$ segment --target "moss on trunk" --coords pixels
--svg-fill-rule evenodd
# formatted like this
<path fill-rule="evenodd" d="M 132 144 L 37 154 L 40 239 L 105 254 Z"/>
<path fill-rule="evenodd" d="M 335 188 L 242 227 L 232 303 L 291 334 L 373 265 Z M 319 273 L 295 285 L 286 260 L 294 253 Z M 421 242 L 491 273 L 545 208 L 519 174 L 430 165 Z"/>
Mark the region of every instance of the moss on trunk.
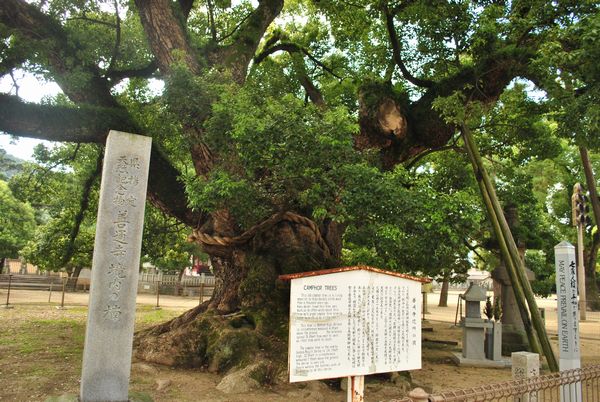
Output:
<path fill-rule="evenodd" d="M 211 300 L 170 321 L 136 333 L 134 343 L 135 357 L 164 365 L 201 368 L 214 372 L 223 373 L 235 367 L 241 367 L 260 360 L 265 360 L 265 378 L 272 378 L 274 373 L 284 371 L 287 363 L 287 344 L 289 301 L 289 284 L 277 280 L 280 274 L 327 268 L 337 264 L 329 255 L 325 255 L 317 243 L 313 232 L 300 225 L 289 222 L 282 222 L 267 232 L 263 233 L 243 248 L 232 249 L 227 255 L 212 259 L 216 278 L 216 287 Z M 341 242 L 341 238 L 337 236 L 335 242 Z"/>

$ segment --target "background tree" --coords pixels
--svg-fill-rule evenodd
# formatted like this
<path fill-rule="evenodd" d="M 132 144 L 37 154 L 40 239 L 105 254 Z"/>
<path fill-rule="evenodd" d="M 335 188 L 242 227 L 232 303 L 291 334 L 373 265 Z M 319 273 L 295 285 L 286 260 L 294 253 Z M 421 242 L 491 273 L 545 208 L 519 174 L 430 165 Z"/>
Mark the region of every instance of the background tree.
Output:
<path fill-rule="evenodd" d="M 34 212 L 31 206 L 16 199 L 5 181 L 0 180 L 0 268 L 4 269 L 4 263 L 6 258 L 17 258 L 20 250 L 32 235 L 35 228 Z"/>
<path fill-rule="evenodd" d="M 22 251 L 23 257 L 44 270 L 54 271 L 65 270 L 72 277 L 78 277 L 82 268 L 90 267 L 94 241 L 96 204 L 97 204 L 97 184 L 100 172 L 101 152 L 96 145 L 74 145 L 68 144 L 51 150 L 39 144 L 34 151 L 34 162 L 26 164 L 22 173 L 12 178 L 10 185 L 19 198 L 30 203 L 35 207 L 38 226 L 33 237 Z"/>
<path fill-rule="evenodd" d="M 0 180 L 8 181 L 11 177 L 18 173 L 21 169 L 22 162 L 19 159 L 7 154 L 7 153 L 4 149 L 0 148 Z"/>

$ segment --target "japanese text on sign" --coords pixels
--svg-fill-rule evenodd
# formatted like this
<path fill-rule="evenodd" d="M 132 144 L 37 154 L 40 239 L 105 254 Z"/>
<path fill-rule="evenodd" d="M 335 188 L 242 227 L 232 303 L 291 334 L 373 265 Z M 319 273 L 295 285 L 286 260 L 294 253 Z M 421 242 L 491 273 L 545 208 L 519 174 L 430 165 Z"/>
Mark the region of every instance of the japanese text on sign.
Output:
<path fill-rule="evenodd" d="M 292 280 L 290 322 L 290 382 L 412 369 L 421 368 L 421 324 L 420 320 L 421 284 L 415 281 L 374 272 L 356 270 L 325 275 L 301 278 Z"/>

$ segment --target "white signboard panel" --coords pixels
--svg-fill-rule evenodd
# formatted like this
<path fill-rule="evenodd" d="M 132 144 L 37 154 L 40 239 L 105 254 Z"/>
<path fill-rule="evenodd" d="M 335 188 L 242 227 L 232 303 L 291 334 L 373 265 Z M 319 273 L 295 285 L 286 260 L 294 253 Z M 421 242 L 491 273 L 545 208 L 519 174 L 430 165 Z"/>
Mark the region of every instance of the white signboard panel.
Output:
<path fill-rule="evenodd" d="M 385 372 L 421 369 L 421 282 L 366 270 L 354 270 L 293 279 L 291 284 L 289 374 L 290 382 L 363 375 Z"/>
<path fill-rule="evenodd" d="M 557 298 L 558 332 L 559 342 L 559 367 L 561 371 L 571 369 L 580 368 L 579 322 L 579 315 L 575 253 L 575 247 L 567 242 L 562 242 L 555 247 L 556 280 Z"/>

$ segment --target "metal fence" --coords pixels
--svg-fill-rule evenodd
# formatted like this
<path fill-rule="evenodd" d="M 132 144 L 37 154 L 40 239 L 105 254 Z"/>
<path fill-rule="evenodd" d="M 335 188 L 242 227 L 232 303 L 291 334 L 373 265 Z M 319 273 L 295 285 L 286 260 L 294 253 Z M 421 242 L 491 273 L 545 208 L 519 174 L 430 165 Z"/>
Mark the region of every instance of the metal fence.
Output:
<path fill-rule="evenodd" d="M 598 308 L 598 303 L 591 301 L 587 300 L 586 302 L 587 306 L 586 313 L 586 320 L 591 321 L 600 322 L 600 311 Z"/>
<path fill-rule="evenodd" d="M 517 402 L 600 402 L 600 365 L 587 366 L 587 367 L 518 380 L 514 380 L 495 384 L 484 385 L 472 388 L 452 391 L 447 391 L 437 394 L 428 394 L 419 388 L 412 391 L 409 396 L 402 399 L 394 399 L 389 402 L 490 402 L 494 401 Z"/>
<path fill-rule="evenodd" d="M 181 276 L 181 282 L 178 275 L 163 275 L 162 273 L 154 274 L 144 273 L 140 273 L 138 281 L 141 282 L 150 282 L 148 283 L 160 282 L 166 285 L 171 284 L 173 285 L 179 283 L 183 286 L 199 286 L 203 284 L 207 286 L 214 286 L 215 281 L 215 277 L 213 276 L 202 275 L 198 276 Z"/>

